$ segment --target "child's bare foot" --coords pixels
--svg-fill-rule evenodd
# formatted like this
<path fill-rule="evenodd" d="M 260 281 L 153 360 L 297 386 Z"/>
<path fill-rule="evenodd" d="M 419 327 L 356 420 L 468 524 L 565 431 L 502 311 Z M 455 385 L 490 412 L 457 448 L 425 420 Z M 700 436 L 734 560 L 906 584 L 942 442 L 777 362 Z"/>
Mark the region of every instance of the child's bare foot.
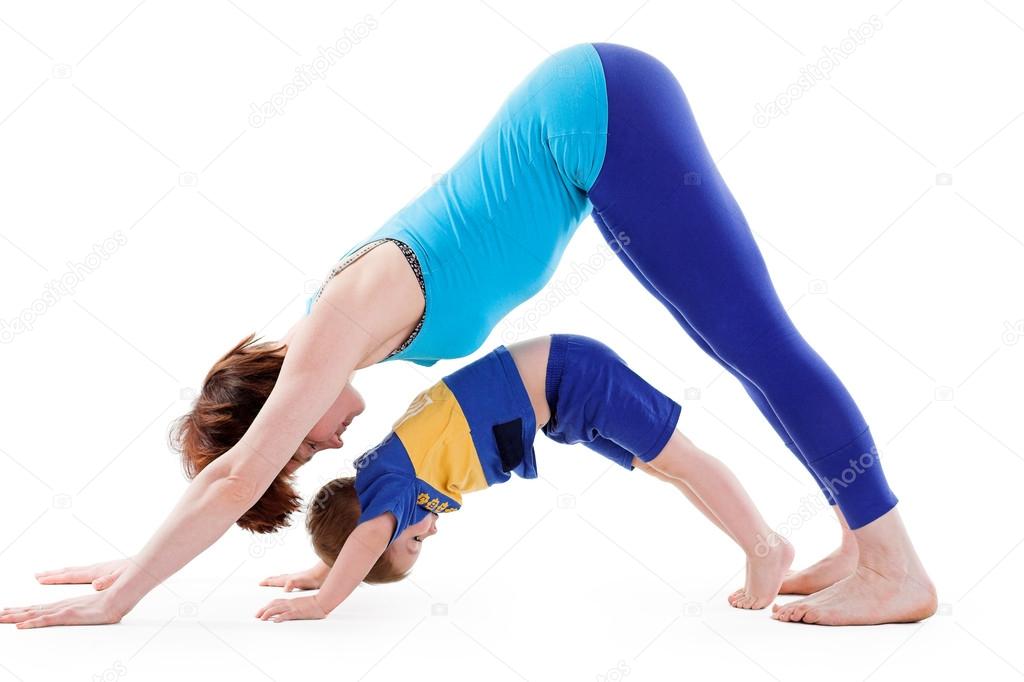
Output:
<path fill-rule="evenodd" d="M 809 595 L 824 589 L 839 581 L 853 574 L 857 566 L 858 554 L 856 543 L 851 533 L 848 540 L 845 535 L 841 546 L 823 559 L 804 569 L 788 573 L 785 578 L 780 589 L 780 594 L 803 595 Z"/>
<path fill-rule="evenodd" d="M 889 623 L 915 622 L 929 617 L 936 612 L 937 598 L 934 586 L 922 569 L 916 569 L 911 573 L 904 569 L 882 569 L 859 565 L 851 575 L 816 593 L 782 606 L 773 606 L 772 618 L 786 622 L 800 622 L 824 625 L 867 625 Z"/>
<path fill-rule="evenodd" d="M 780 585 L 794 558 L 794 551 L 790 543 L 780 536 L 773 536 L 779 541 L 762 556 L 748 556 L 745 587 L 730 595 L 728 601 L 733 607 L 744 609 L 761 609 L 772 603 L 779 592 Z"/>

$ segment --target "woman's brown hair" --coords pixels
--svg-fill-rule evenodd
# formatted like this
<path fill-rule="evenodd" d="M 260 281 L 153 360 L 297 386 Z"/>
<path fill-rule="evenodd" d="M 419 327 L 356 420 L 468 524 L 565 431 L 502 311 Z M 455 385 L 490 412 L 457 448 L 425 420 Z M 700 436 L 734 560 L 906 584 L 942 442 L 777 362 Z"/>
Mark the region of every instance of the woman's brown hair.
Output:
<path fill-rule="evenodd" d="M 272 391 L 282 368 L 286 346 L 278 342 L 257 342 L 255 334 L 250 334 L 237 344 L 214 364 L 205 378 L 200 394 L 194 401 L 191 411 L 177 419 L 172 425 L 169 437 L 171 447 L 180 453 L 184 472 L 189 479 L 193 478 L 214 460 L 234 446 L 246 432 Z M 270 533 L 288 525 L 290 515 L 300 509 L 301 499 L 293 486 L 294 476 L 281 471 L 262 496 L 237 522 L 240 527 L 259 533 Z"/>

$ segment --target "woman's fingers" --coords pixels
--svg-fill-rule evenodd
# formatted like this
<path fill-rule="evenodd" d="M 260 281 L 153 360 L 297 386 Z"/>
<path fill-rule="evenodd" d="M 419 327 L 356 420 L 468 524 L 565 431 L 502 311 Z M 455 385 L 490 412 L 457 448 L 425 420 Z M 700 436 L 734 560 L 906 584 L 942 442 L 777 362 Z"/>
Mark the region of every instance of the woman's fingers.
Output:
<path fill-rule="evenodd" d="M 49 604 L 32 607 L 6 609 L 0 615 L 0 622 L 13 623 L 20 629 L 45 627 L 57 625 L 109 624 L 119 622 L 123 614 L 119 608 L 110 603 L 107 593 L 99 594 L 94 593 Z"/>
<path fill-rule="evenodd" d="M 107 589 L 115 582 L 119 574 L 115 573 L 112 573 L 92 581 L 92 585 L 95 590 L 100 591 Z"/>
<path fill-rule="evenodd" d="M 76 624 L 68 610 L 62 609 L 42 613 L 38 613 L 32 618 L 21 621 L 15 626 L 19 629 L 30 629 L 40 627 L 46 627 L 56 625 L 65 625 Z"/>
<path fill-rule="evenodd" d="M 3 609 L 0 613 L 0 622 L 19 622 L 14 620 L 3 620 L 12 616 L 22 616 L 28 612 L 42 612 L 61 608 L 76 598 L 71 599 L 55 602 L 48 604 L 41 604 L 19 607 L 11 607 Z"/>
<path fill-rule="evenodd" d="M 91 582 L 93 578 L 92 573 L 81 568 L 68 568 L 52 571 L 50 571 L 36 575 L 37 582 L 41 584 L 79 584 Z"/>
<path fill-rule="evenodd" d="M 131 559 L 120 559 L 111 561 L 101 562 L 95 564 L 79 566 L 70 566 L 59 569 L 44 571 L 34 574 L 37 581 L 42 584 L 81 584 L 90 583 L 97 579 L 112 573 L 119 575 L 124 569 Z"/>
<path fill-rule="evenodd" d="M 38 608 L 39 605 L 32 605 L 34 606 L 14 607 L 8 607 L 0 610 L 0 615 L 6 615 L 10 613 L 18 612 L 28 610 L 35 608 Z"/>
<path fill-rule="evenodd" d="M 261 581 L 260 584 L 262 586 L 272 586 L 279 587 L 283 585 L 287 575 L 276 575 L 274 576 L 268 577 Z"/>
<path fill-rule="evenodd" d="M 16 611 L 6 612 L 0 615 L 0 623 L 17 623 L 32 617 L 32 614 L 36 611 L 29 609 L 25 609 L 20 611 Z"/>
<path fill-rule="evenodd" d="M 106 589 L 113 585 L 120 576 L 126 570 L 127 566 L 122 566 L 100 577 L 93 581 L 93 586 L 98 592 Z"/>
<path fill-rule="evenodd" d="M 58 612 L 62 609 L 55 607 L 39 606 L 41 607 L 30 608 L 0 617 L 0 622 L 18 624 L 47 615 Z"/>

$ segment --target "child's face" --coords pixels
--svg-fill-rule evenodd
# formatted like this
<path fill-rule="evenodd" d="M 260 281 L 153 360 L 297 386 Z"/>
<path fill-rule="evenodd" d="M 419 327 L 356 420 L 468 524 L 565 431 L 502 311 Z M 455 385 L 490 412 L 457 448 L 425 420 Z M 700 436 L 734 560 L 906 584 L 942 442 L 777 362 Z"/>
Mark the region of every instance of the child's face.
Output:
<path fill-rule="evenodd" d="M 391 553 L 391 561 L 397 569 L 403 572 L 410 570 L 418 559 L 425 539 L 437 532 L 436 526 L 437 514 L 432 512 L 416 524 L 408 527 L 393 541 L 386 551 Z"/>

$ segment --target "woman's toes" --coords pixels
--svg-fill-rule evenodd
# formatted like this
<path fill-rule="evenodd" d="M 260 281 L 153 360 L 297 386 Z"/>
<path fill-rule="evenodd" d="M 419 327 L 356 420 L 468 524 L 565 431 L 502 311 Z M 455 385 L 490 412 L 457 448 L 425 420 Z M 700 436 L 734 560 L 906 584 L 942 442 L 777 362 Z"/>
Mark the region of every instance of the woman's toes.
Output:
<path fill-rule="evenodd" d="M 821 615 L 818 611 L 813 608 L 808 608 L 803 614 L 801 620 L 805 623 L 812 624 L 817 623 L 821 620 Z"/>
<path fill-rule="evenodd" d="M 803 604 L 797 604 L 794 608 L 790 618 L 793 622 L 798 622 L 803 620 L 804 616 L 807 612 L 809 607 Z"/>

